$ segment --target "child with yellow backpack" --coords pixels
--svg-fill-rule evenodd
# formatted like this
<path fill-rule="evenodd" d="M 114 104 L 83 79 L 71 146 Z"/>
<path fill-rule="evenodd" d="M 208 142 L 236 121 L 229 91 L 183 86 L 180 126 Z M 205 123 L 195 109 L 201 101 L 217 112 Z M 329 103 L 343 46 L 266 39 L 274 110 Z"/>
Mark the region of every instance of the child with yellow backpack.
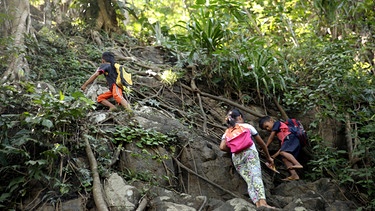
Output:
<path fill-rule="evenodd" d="M 102 63 L 92 76 L 82 85 L 81 90 L 85 91 L 88 85 L 92 83 L 98 76 L 103 74 L 106 78 L 109 89 L 109 91 L 103 93 L 98 96 L 97 101 L 105 106 L 109 107 L 109 110 L 112 111 L 116 110 L 116 106 L 111 103 L 107 100 L 112 97 L 113 97 L 117 103 L 122 105 L 127 111 L 131 112 L 132 110 L 130 105 L 125 99 L 123 95 L 123 91 L 124 87 L 117 85 L 116 81 L 119 75 L 116 69 L 115 64 L 116 66 L 114 55 L 110 52 L 104 52 L 102 55 Z M 131 84 L 131 79 L 130 82 Z"/>

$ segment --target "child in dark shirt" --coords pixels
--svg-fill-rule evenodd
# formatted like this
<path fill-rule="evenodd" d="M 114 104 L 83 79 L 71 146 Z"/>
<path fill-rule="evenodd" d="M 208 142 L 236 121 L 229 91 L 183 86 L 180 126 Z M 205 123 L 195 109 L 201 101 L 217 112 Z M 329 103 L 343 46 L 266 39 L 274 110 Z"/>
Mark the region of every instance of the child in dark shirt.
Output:
<path fill-rule="evenodd" d="M 128 112 L 132 112 L 130 105 L 125 99 L 123 96 L 123 90 L 119 87 L 116 84 L 116 80 L 117 74 L 116 70 L 114 66 L 115 62 L 114 55 L 110 52 L 104 52 L 102 55 L 102 63 L 100 66 L 90 78 L 82 85 L 81 90 L 85 91 L 86 87 L 96 79 L 99 75 L 104 74 L 105 78 L 106 78 L 109 90 L 109 91 L 106 92 L 98 96 L 97 101 L 102 104 L 108 107 L 110 111 L 112 111 L 116 110 L 116 106 L 111 103 L 106 99 L 113 97 L 117 103 L 122 105 Z"/>
<path fill-rule="evenodd" d="M 300 141 L 296 135 L 290 132 L 288 126 L 284 123 L 280 121 L 274 121 L 270 116 L 264 116 L 259 121 L 259 127 L 264 130 L 270 131 L 271 133 L 266 143 L 267 147 L 271 144 L 275 136 L 281 141 L 281 147 L 277 153 L 272 156 L 274 158 L 280 154 L 282 156 L 282 160 L 290 173 L 290 176 L 282 180 L 286 181 L 295 180 L 299 180 L 299 176 L 295 170 L 296 169 L 302 169 L 303 167 L 296 158 L 298 156 L 301 149 Z"/>

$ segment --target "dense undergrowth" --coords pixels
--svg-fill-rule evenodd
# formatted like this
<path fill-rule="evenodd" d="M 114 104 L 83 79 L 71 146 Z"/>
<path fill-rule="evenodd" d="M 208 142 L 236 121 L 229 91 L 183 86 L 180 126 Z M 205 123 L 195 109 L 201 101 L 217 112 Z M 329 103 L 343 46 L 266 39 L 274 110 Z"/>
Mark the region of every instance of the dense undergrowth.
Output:
<path fill-rule="evenodd" d="M 176 65 L 183 67 L 194 64 L 197 68 L 195 75 L 197 83 L 212 88 L 213 94 L 223 95 L 247 106 L 253 104 L 262 105 L 266 108 L 275 107 L 273 101 L 275 97 L 288 113 L 306 114 L 314 110 L 313 122 L 308 126 L 310 139 L 315 157 L 309 163 L 311 171 L 306 174 L 312 180 L 323 177 L 330 177 L 347 186 L 363 210 L 375 208 L 374 172 L 375 112 L 375 94 L 374 77 L 370 64 L 357 53 L 369 50 L 358 46 L 358 37 L 349 35 L 345 40 L 332 40 L 327 37 L 302 34 L 298 47 L 284 43 L 283 47 L 271 42 L 272 38 L 253 34 L 249 37 L 245 25 L 249 20 L 238 13 L 241 7 L 233 2 L 231 11 L 221 5 L 219 10 L 215 10 L 215 6 L 201 9 L 199 13 L 194 13 L 190 21 L 181 23 L 177 26 L 186 30 L 184 35 L 172 34 L 166 37 L 156 33 L 155 28 L 147 28 L 161 39 L 158 43 L 173 51 L 177 59 Z M 73 36 L 64 37 L 53 30 L 40 30 L 37 41 L 31 36 L 26 39 L 27 50 L 26 55 L 31 71 L 29 77 L 25 82 L 3 84 L 0 90 L 1 116 L 0 123 L 1 133 L 0 158 L 2 179 L 0 183 L 0 206 L 9 209 L 14 208 L 20 203 L 20 199 L 30 195 L 33 187 L 46 187 L 44 201 L 49 202 L 58 202 L 82 192 L 90 192 L 92 179 L 88 169 L 76 168 L 69 159 L 75 154 L 85 153 L 83 147 L 80 143 L 76 131 L 83 123 L 86 112 L 96 106 L 94 102 L 84 97 L 79 88 L 100 61 L 101 52 L 114 46 L 116 42 L 103 32 L 104 46 L 99 49 L 90 39 L 90 35 L 84 30 L 75 32 Z M 162 145 L 174 143 L 172 138 L 156 133 L 135 128 L 129 128 L 132 132 L 153 137 L 151 145 Z M 325 137 L 320 136 L 322 127 L 329 122 L 340 135 L 336 143 L 328 143 Z M 31 81 L 43 81 L 54 85 L 53 89 L 49 87 L 38 88 L 38 82 Z M 128 177 L 146 179 L 146 175 L 133 175 L 129 172 Z M 1 56 L 1 64 L 4 71 L 7 56 Z M 118 130 L 116 134 L 120 136 L 129 131 Z M 79 179 L 74 181 L 66 179 L 71 176 Z M 226 14 L 234 14 L 236 21 Z M 0 39 L 1 43 L 7 43 L 7 39 Z M 102 160 L 103 165 L 109 160 Z M 211 17 L 223 17 L 215 19 Z"/>

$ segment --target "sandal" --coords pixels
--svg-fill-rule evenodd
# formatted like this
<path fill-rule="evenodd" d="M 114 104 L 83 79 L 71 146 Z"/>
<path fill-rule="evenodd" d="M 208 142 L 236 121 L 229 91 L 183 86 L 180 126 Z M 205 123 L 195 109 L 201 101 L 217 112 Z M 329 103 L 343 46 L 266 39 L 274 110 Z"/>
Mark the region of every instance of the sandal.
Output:
<path fill-rule="evenodd" d="M 280 172 L 276 169 L 275 165 L 269 165 L 271 164 L 267 162 L 266 165 L 270 170 L 274 171 L 274 172 L 279 174 Z"/>

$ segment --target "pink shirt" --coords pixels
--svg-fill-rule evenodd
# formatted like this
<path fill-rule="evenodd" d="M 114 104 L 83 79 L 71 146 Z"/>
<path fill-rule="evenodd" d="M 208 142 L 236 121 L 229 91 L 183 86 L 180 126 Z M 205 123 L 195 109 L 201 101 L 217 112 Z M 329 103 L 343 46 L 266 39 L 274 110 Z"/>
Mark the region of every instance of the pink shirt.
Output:
<path fill-rule="evenodd" d="M 292 132 L 289 132 L 289 128 L 288 127 L 285 123 L 281 122 L 280 121 L 280 125 L 279 130 L 280 130 L 277 134 L 278 139 L 282 142 L 280 143 L 283 144 L 285 137 L 286 137 Z"/>

